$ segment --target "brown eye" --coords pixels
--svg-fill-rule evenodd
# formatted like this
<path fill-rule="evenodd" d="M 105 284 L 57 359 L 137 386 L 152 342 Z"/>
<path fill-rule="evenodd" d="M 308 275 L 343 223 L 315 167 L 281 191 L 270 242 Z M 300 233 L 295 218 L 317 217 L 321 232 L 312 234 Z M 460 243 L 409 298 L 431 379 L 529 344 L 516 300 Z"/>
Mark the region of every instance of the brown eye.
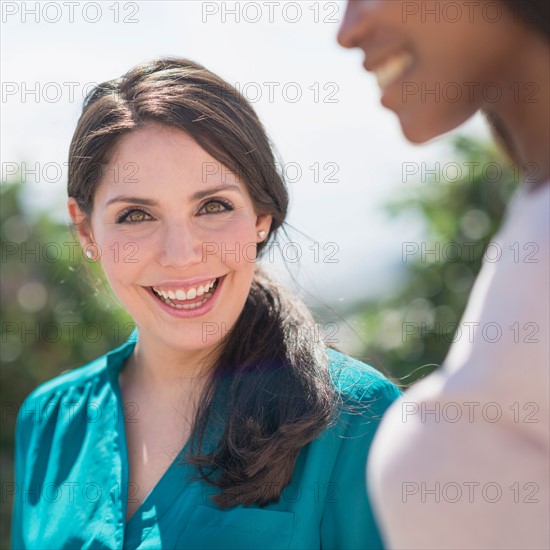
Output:
<path fill-rule="evenodd" d="M 139 223 L 148 220 L 147 215 L 150 219 L 150 215 L 143 211 L 142 209 L 129 209 L 123 212 L 119 215 L 115 221 L 119 224 L 124 223 L 130 224 L 135 223 Z"/>
<path fill-rule="evenodd" d="M 127 219 L 132 222 L 139 222 L 144 221 L 145 217 L 145 213 L 143 211 L 135 210 L 128 214 Z"/>
<path fill-rule="evenodd" d="M 201 207 L 199 211 L 199 215 L 213 215 L 221 213 L 225 213 L 234 210 L 233 205 L 229 201 L 222 199 L 213 199 L 208 202 Z"/>
<path fill-rule="evenodd" d="M 217 213 L 221 211 L 222 211 L 222 205 L 219 203 L 213 202 L 211 202 L 205 205 L 205 209 L 207 213 Z"/>

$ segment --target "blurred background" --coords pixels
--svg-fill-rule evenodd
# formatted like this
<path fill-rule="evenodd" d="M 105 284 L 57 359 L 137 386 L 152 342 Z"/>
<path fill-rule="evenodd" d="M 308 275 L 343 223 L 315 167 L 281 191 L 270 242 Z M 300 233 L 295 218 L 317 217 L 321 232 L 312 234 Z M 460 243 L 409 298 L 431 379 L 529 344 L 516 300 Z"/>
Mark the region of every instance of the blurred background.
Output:
<path fill-rule="evenodd" d="M 237 87 L 254 106 L 281 157 L 292 200 L 286 238 L 262 261 L 301 295 L 316 315 L 320 334 L 332 344 L 392 376 L 404 389 L 439 366 L 451 343 L 484 252 L 500 222 L 506 204 L 518 185 L 518 174 L 492 145 L 485 123 L 479 115 L 450 135 L 420 147 L 405 142 L 395 115 L 381 107 L 375 78 L 363 71 L 361 54 L 338 47 L 335 34 L 344 11 L 344 2 L 319 1 L 281 2 L 171 2 L 3 2 L 1 45 L 2 89 L 1 272 L 1 453 L 2 497 L 0 545 L 8 547 L 13 481 L 13 430 L 18 406 L 34 387 L 66 370 L 78 367 L 124 342 L 133 327 L 130 317 L 119 309 L 102 282 L 100 269 L 86 261 L 69 230 L 66 209 L 67 151 L 86 93 L 93 85 L 119 76 L 138 63 L 164 55 L 184 56 L 201 63 Z"/>

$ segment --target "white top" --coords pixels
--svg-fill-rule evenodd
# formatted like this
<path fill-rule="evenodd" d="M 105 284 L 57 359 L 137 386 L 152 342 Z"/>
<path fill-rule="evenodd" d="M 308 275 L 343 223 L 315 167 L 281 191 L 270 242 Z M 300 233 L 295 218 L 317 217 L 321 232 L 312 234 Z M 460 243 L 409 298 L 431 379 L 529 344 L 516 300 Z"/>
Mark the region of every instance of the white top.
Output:
<path fill-rule="evenodd" d="M 550 439 L 550 358 L 549 345 L 550 323 L 549 220 L 550 184 L 528 192 L 522 188 L 511 204 L 502 227 L 490 246 L 461 321 L 461 328 L 442 367 L 406 392 L 388 411 L 375 438 L 368 466 L 368 485 L 387 545 L 395 549 L 550 549 L 550 508 L 549 503 Z"/>

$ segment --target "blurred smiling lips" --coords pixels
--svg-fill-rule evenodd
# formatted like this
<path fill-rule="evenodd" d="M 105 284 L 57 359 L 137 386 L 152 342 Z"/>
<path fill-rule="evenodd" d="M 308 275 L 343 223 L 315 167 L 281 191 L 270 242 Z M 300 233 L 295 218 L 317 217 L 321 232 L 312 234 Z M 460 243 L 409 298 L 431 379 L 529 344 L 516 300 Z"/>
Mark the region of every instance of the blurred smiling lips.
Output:
<path fill-rule="evenodd" d="M 395 82 L 401 79 L 414 63 L 414 57 L 408 50 L 402 49 L 383 57 L 378 56 L 378 60 L 372 62 L 370 58 L 365 60 L 364 66 L 368 71 L 373 72 L 376 76 L 379 87 L 383 91 Z"/>
<path fill-rule="evenodd" d="M 157 304 L 165 311 L 176 317 L 183 318 L 195 317 L 206 314 L 215 304 L 225 277 L 225 275 L 218 277 L 213 277 L 197 279 L 185 281 L 166 281 L 150 287 L 144 287 L 154 299 Z"/>

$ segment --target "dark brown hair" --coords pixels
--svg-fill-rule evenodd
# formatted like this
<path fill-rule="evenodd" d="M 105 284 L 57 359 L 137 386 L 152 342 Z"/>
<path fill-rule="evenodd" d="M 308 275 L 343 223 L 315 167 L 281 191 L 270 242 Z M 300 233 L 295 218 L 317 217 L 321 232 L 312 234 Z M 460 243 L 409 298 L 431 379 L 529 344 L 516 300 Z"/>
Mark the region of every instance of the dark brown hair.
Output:
<path fill-rule="evenodd" d="M 335 420 L 340 401 L 330 376 L 324 343 L 313 337 L 314 320 L 303 304 L 273 281 L 257 266 L 249 294 L 242 312 L 225 341 L 200 401 L 192 427 L 187 461 L 196 466 L 198 476 L 221 491 L 212 498 L 221 507 L 255 503 L 261 506 L 278 500 L 282 490 L 290 481 L 299 450 Z M 217 160 L 241 177 L 247 188 L 257 213 L 272 214 L 273 220 L 268 238 L 258 245 L 258 256 L 284 222 L 288 205 L 288 196 L 284 181 L 276 169 L 273 152 L 265 132 L 252 107 L 233 87 L 200 65 L 181 58 L 163 58 L 136 67 L 122 77 L 99 85 L 88 94 L 70 148 L 68 174 L 68 193 L 88 216 L 92 213 L 94 196 L 104 168 L 120 137 L 153 121 L 181 129 Z M 214 433 L 217 443 L 212 449 L 206 444 Z"/>
<path fill-rule="evenodd" d="M 530 26 L 535 30 L 543 34 L 546 39 L 550 39 L 550 2 L 547 0 L 502 0 L 507 8 L 511 10 L 516 21 Z"/>
<path fill-rule="evenodd" d="M 538 33 L 548 40 L 550 40 L 550 0 L 502 0 L 507 9 L 511 11 L 514 17 L 514 20 L 521 24 L 529 26 L 533 32 Z M 519 164 L 521 161 L 521 157 L 518 152 L 517 147 L 510 132 L 506 127 L 501 119 L 495 112 L 488 110 L 482 112 L 488 124 L 494 139 L 511 161 Z M 537 187 L 543 184 L 545 180 L 541 179 L 531 187 Z"/>

